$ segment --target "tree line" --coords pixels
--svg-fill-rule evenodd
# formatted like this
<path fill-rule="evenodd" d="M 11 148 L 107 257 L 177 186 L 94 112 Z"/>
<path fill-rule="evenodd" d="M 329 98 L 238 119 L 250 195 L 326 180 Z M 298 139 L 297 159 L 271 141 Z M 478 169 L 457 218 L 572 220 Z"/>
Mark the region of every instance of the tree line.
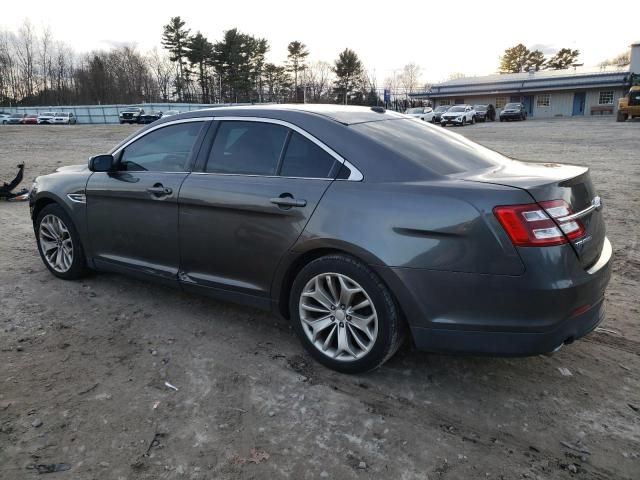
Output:
<path fill-rule="evenodd" d="M 574 66 L 579 66 L 578 59 L 580 53 L 578 49 L 562 48 L 551 57 L 546 57 L 543 52 L 538 49 L 531 50 L 521 43 L 513 47 L 506 49 L 500 59 L 498 71 L 501 73 L 516 73 L 528 71 L 551 70 L 560 70 L 567 69 Z"/>
<path fill-rule="evenodd" d="M 267 39 L 257 37 L 234 28 L 224 32 L 219 40 L 212 41 L 201 32 L 192 33 L 181 17 L 172 17 L 163 28 L 161 47 L 143 53 L 133 46 L 122 46 L 80 54 L 55 39 L 48 27 L 38 33 L 28 20 L 16 32 L 0 31 L 0 105 L 51 105 L 162 102 L 222 103 L 296 102 L 377 105 L 383 103 L 382 88 L 389 90 L 394 98 L 394 107 L 400 109 L 414 104 L 407 94 L 428 90 L 429 84 L 423 83 L 421 67 L 414 63 L 409 63 L 386 78 L 379 89 L 374 71 L 366 68 L 356 52 L 346 47 L 333 62 L 311 61 L 309 49 L 301 40 L 294 40 L 287 45 L 286 60 L 281 64 L 267 62 L 266 57 L 271 48 Z M 531 50 L 521 43 L 505 50 L 500 59 L 498 72 L 509 73 L 547 69 L 563 69 L 578 65 L 579 50 L 564 48 L 548 58 L 538 49 Z M 606 65 L 628 63 L 628 52 L 601 64 Z M 452 74 L 453 79 L 463 74 Z"/>
<path fill-rule="evenodd" d="M 332 63 L 324 61 L 310 61 L 310 53 L 303 41 L 293 40 L 287 46 L 286 61 L 281 64 L 266 62 L 266 56 L 270 49 L 269 41 L 235 29 L 224 31 L 220 40 L 212 41 L 201 32 L 192 33 L 180 17 L 172 17 L 162 30 L 161 48 L 143 53 L 133 46 L 125 46 L 79 54 L 53 37 L 49 29 L 38 32 L 28 20 L 16 32 L 0 31 L 0 105 L 112 104 L 118 103 L 168 102 L 222 103 L 297 102 L 379 105 L 382 101 L 375 74 L 366 68 L 355 51 L 345 48 Z M 411 62 L 396 75 L 385 80 L 384 87 L 406 94 L 426 87 L 420 82 L 421 68 Z"/>

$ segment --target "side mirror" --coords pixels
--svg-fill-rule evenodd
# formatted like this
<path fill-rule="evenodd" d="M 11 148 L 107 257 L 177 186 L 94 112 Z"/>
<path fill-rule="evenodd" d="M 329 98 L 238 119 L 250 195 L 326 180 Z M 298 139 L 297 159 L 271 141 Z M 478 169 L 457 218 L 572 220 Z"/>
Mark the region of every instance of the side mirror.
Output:
<path fill-rule="evenodd" d="M 107 172 L 114 171 L 116 166 L 114 157 L 110 154 L 103 154 L 101 155 L 97 155 L 90 158 L 88 164 L 89 170 L 95 172 Z"/>

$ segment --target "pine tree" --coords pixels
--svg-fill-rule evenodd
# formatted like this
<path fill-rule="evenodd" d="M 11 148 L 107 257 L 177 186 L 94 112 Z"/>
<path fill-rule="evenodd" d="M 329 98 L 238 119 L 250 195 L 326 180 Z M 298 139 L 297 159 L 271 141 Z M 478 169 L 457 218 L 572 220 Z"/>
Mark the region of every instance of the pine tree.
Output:
<path fill-rule="evenodd" d="M 547 68 L 553 70 L 560 70 L 569 68 L 572 66 L 577 65 L 577 60 L 580 54 L 579 50 L 574 50 L 567 48 L 561 48 L 552 58 L 547 61 Z"/>
<path fill-rule="evenodd" d="M 169 23 L 164 26 L 164 31 L 162 37 L 162 46 L 169 51 L 171 61 L 177 63 L 177 72 L 175 85 L 176 87 L 176 94 L 179 100 L 183 101 L 185 87 L 188 82 L 187 76 L 189 72 L 187 68 L 185 59 L 188 49 L 187 44 L 189 40 L 190 29 L 184 29 L 185 23 L 179 16 L 171 18 Z"/>
<path fill-rule="evenodd" d="M 539 50 L 534 50 L 536 51 L 531 51 L 526 61 L 525 69 L 529 70 L 534 69 L 532 70 L 538 71 L 544 68 L 546 60 L 543 52 Z"/>
<path fill-rule="evenodd" d="M 213 55 L 213 45 L 199 32 L 188 39 L 186 57 L 193 68 L 197 68 L 198 76 L 198 82 L 200 86 L 202 96 L 201 101 L 204 103 L 210 103 L 210 94 L 208 70 L 211 64 Z"/>
<path fill-rule="evenodd" d="M 290 70 L 294 76 L 294 84 L 295 102 L 298 102 L 298 73 L 306 67 L 305 60 L 309 53 L 305 44 L 299 41 L 293 41 L 288 44 L 288 65 Z"/>
<path fill-rule="evenodd" d="M 343 103 L 346 105 L 348 102 L 349 95 L 360 87 L 361 80 L 363 73 L 363 66 L 357 54 L 352 50 L 348 48 L 341 52 L 332 69 L 336 76 L 335 85 L 335 91 L 338 97 L 338 103 Z"/>
<path fill-rule="evenodd" d="M 522 44 L 519 44 L 511 48 L 506 49 L 500 61 L 499 72 L 502 73 L 518 73 L 523 71 L 527 65 L 531 55 L 531 51 L 527 47 Z"/>

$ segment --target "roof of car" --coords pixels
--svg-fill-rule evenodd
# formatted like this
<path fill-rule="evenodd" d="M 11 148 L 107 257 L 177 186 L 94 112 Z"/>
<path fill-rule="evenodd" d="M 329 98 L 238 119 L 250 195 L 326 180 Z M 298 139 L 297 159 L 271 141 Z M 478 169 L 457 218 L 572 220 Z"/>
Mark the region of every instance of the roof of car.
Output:
<path fill-rule="evenodd" d="M 327 118 L 346 125 L 396 118 L 403 118 L 402 114 L 393 111 L 378 107 L 349 106 L 330 104 L 275 104 L 271 105 L 235 106 L 210 108 L 179 114 L 184 118 L 210 115 L 217 116 L 261 116 L 278 118 L 285 114 L 316 115 Z"/>

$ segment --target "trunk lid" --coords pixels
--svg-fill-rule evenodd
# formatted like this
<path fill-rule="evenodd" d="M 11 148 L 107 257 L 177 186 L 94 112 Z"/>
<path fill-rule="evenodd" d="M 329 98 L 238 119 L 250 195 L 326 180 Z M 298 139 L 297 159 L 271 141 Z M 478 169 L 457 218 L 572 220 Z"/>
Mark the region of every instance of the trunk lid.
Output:
<path fill-rule="evenodd" d="M 596 262 L 603 248 L 605 237 L 605 226 L 600 199 L 596 193 L 587 167 L 549 163 L 532 163 L 516 161 L 510 161 L 492 169 L 479 172 L 475 172 L 464 175 L 464 180 L 485 183 L 490 183 L 519 188 L 525 190 L 538 202 L 553 200 L 564 200 L 571 208 L 574 214 L 583 212 L 579 219 L 585 230 L 585 234 L 580 237 L 570 241 L 583 267 L 587 269 Z"/>

